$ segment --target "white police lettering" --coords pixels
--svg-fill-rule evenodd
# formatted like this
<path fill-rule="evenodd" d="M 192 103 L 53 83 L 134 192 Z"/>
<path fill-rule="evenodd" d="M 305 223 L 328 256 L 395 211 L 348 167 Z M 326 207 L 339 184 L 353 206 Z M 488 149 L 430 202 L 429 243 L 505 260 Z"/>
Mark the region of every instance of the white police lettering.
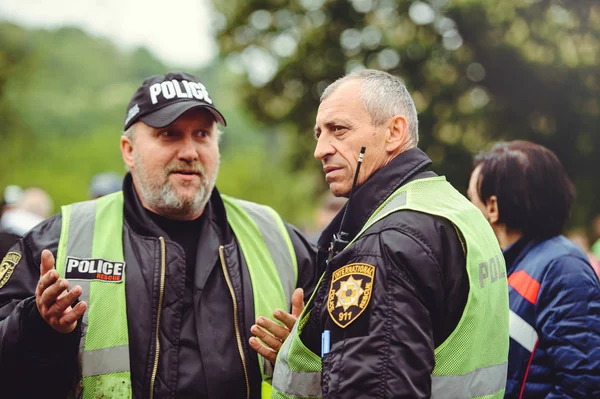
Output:
<path fill-rule="evenodd" d="M 187 94 L 182 92 L 181 89 L 179 82 L 176 80 L 172 80 L 172 83 L 175 89 L 177 97 L 180 98 L 191 98 Z"/>
<path fill-rule="evenodd" d="M 190 82 L 185 80 L 179 81 L 174 79 L 172 80 L 154 84 L 149 88 L 149 92 L 152 104 L 158 104 L 160 95 L 164 99 L 169 100 L 175 98 L 195 98 L 199 100 L 204 101 L 209 104 L 213 103 L 205 86 L 198 82 Z M 182 84 L 185 91 L 181 87 Z"/>
<path fill-rule="evenodd" d="M 192 91 L 193 96 L 199 100 L 203 100 L 210 104 L 212 104 L 212 100 L 210 99 L 207 91 L 205 87 L 205 86 L 198 82 L 190 82 L 189 84 Z"/>
<path fill-rule="evenodd" d="M 192 92 L 190 87 L 189 82 L 184 80 L 184 81 L 180 82 L 184 85 L 186 92 L 188 98 L 192 98 Z"/>
<path fill-rule="evenodd" d="M 210 99 L 209 94 L 206 88 L 203 84 L 199 83 L 198 84 L 203 92 L 204 94 L 204 100 L 210 104 L 212 104 L 212 100 Z"/>
<path fill-rule="evenodd" d="M 150 86 L 149 90 L 152 104 L 156 104 L 158 101 L 157 97 L 161 92 L 161 84 L 159 83 L 157 83 Z"/>
<path fill-rule="evenodd" d="M 171 99 L 175 97 L 176 93 L 172 82 L 170 81 L 166 81 L 161 83 L 162 93 L 164 98 L 167 99 Z"/>
<path fill-rule="evenodd" d="M 68 256 L 66 262 L 66 269 L 65 278 L 78 280 L 96 280 L 112 282 L 120 282 L 122 281 L 125 264 L 124 262 L 116 262 L 103 259 L 83 259 Z"/>

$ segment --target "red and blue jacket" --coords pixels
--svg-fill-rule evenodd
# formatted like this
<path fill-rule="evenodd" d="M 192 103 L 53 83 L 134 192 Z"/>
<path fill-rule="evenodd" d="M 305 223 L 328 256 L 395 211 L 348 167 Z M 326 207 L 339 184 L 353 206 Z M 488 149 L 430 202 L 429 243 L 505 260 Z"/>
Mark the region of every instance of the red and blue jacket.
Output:
<path fill-rule="evenodd" d="M 510 344 L 506 398 L 600 398 L 600 284 L 585 254 L 564 236 L 556 236 L 543 241 L 522 238 L 504 252 L 508 274 L 510 310 Z"/>

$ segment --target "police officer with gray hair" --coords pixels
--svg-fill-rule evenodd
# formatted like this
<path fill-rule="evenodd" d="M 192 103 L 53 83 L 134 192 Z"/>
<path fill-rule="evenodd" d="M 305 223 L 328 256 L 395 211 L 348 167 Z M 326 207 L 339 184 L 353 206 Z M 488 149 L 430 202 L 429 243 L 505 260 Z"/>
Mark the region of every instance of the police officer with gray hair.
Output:
<path fill-rule="evenodd" d="M 314 295 L 287 336 L 269 323 L 260 323 L 252 329 L 261 340 L 266 329 L 286 341 L 281 345 L 268 339 L 262 343 L 252 337 L 254 349 L 271 360 L 278 351 L 273 380 L 273 398 L 468 398 L 477 397 L 502 398 L 505 389 L 508 348 L 508 298 L 505 269 L 501 251 L 490 227 L 479 210 L 453 188 L 444 178 L 429 170 L 431 160 L 418 147 L 417 111 L 407 89 L 397 77 L 376 70 L 363 70 L 344 77 L 331 84 L 322 95 L 315 126 L 316 147 L 314 155 L 322 164 L 325 179 L 334 195 L 350 198 L 322 234 L 318 243 L 318 262 L 325 272 Z"/>

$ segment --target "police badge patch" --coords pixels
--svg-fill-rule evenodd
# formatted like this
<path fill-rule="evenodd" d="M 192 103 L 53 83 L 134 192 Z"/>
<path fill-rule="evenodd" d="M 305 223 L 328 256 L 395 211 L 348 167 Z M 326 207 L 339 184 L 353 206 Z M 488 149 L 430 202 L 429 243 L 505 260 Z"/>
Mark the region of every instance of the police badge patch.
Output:
<path fill-rule="evenodd" d="M 371 296 L 374 279 L 375 266 L 362 263 L 354 263 L 342 267 L 333 272 L 331 284 L 328 297 L 328 311 L 333 321 L 340 327 L 345 328 L 361 315 L 369 303 Z"/>
<path fill-rule="evenodd" d="M 0 264 L 0 289 L 7 283 L 11 276 L 16 266 L 22 257 L 22 255 L 16 252 L 8 252 Z"/>

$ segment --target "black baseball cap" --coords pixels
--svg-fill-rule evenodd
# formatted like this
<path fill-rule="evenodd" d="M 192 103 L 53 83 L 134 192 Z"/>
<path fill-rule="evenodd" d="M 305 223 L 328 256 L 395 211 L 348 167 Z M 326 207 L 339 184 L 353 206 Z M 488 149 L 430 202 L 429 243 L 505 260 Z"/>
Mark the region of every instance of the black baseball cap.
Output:
<path fill-rule="evenodd" d="M 220 111 L 215 107 L 205 86 L 195 76 L 182 72 L 171 72 L 164 75 L 156 75 L 145 79 L 132 97 L 127 108 L 124 130 L 128 129 L 139 120 L 154 128 L 161 128 L 169 125 L 187 111 L 193 108 L 203 108 L 208 110 L 221 125 L 226 126 L 226 121 Z"/>

